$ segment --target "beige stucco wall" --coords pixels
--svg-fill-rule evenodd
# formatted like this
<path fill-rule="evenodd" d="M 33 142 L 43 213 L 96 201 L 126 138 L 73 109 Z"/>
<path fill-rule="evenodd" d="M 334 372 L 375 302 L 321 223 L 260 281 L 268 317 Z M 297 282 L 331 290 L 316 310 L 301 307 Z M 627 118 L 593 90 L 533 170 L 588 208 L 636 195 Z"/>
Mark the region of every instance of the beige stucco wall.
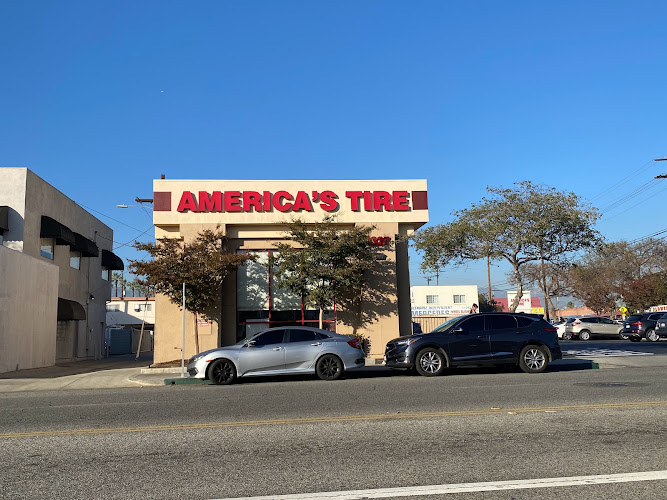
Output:
<path fill-rule="evenodd" d="M 83 306 L 87 314 L 87 320 L 52 323 L 52 337 L 57 340 L 57 360 L 83 359 L 97 359 L 103 356 L 106 309 L 105 304 L 111 295 L 111 283 L 101 278 L 101 249 L 112 250 L 113 242 L 113 233 L 111 229 L 57 189 L 26 168 L 0 168 L 0 205 L 10 206 L 9 230 L 5 235 L 3 246 L 18 250 L 40 262 L 51 264 L 58 268 L 57 289 L 54 295 L 56 302 L 58 297 L 76 301 Z M 70 267 L 70 246 L 55 245 L 53 261 L 40 256 L 41 215 L 48 216 L 96 243 L 100 250 L 100 256 L 91 258 L 82 257 L 79 270 Z M 4 284 L 0 282 L 0 288 L 4 288 Z"/>
<path fill-rule="evenodd" d="M 345 312 L 338 312 L 336 332 L 344 334 L 361 333 L 371 339 L 371 357 L 382 357 L 386 342 L 400 335 L 408 335 L 411 331 L 408 255 L 407 237 L 428 220 L 428 210 L 388 211 L 351 211 L 350 200 L 343 195 L 347 191 L 426 192 L 426 180 L 374 181 L 230 181 L 154 180 L 154 193 L 170 193 L 171 210 L 154 210 L 156 238 L 181 238 L 188 241 L 195 237 L 202 229 L 220 227 L 230 239 L 228 246 L 229 251 L 246 250 L 268 250 L 285 238 L 286 222 L 295 217 L 310 222 L 320 222 L 325 215 L 334 215 L 342 228 L 356 225 L 375 225 L 372 236 L 389 236 L 393 245 L 377 250 L 387 256 L 386 260 L 377 262 L 377 273 L 373 276 L 370 285 L 372 303 L 364 304 L 364 312 L 370 313 L 371 322 L 358 329 L 351 325 Z M 313 202 L 313 212 L 284 213 L 273 210 L 259 213 L 249 212 L 220 213 L 194 212 L 178 212 L 177 208 L 183 191 L 195 192 L 234 191 L 276 192 L 282 190 L 292 193 L 299 191 L 311 193 L 329 190 L 338 194 L 339 209 L 332 213 L 326 212 Z M 155 343 L 155 362 L 175 360 L 181 358 L 182 330 L 182 310 L 163 296 L 157 296 L 156 303 Z M 236 339 L 236 276 L 232 274 L 228 277 L 221 293 L 221 314 L 209 327 L 199 328 L 200 351 L 234 343 Z M 185 359 L 195 354 L 193 316 L 186 312 Z"/>
<path fill-rule="evenodd" d="M 20 369 L 34 368 L 54 365 L 56 357 L 56 341 L 55 330 L 57 311 L 58 267 L 20 252 L 0 246 L 0 373 Z"/>

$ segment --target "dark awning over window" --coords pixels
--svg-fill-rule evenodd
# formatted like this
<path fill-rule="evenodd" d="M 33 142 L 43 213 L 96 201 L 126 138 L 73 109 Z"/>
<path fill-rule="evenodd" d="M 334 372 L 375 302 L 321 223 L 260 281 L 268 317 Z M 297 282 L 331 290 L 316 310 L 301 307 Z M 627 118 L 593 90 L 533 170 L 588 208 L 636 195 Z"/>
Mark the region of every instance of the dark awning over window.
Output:
<path fill-rule="evenodd" d="M 61 321 L 82 320 L 86 320 L 86 314 L 83 306 L 79 303 L 75 301 L 61 298 L 59 296 L 58 301 L 57 320 Z"/>
<path fill-rule="evenodd" d="M 7 206 L 0 206 L 0 231 L 4 231 L 9 229 L 8 223 L 8 219 L 9 207 Z"/>
<path fill-rule="evenodd" d="M 57 245 L 61 245 L 76 246 L 76 241 L 73 232 L 66 226 L 47 216 L 41 216 L 41 224 L 40 237 L 49 238 L 54 238 Z"/>
<path fill-rule="evenodd" d="M 113 270 L 124 270 L 124 265 L 121 259 L 114 254 L 110 251 L 102 249 L 102 266 L 108 269 Z"/>
<path fill-rule="evenodd" d="M 97 257 L 99 254 L 99 250 L 96 244 L 92 241 L 86 238 L 82 235 L 78 233 L 74 232 L 74 236 L 76 241 L 76 245 L 72 246 L 72 249 L 79 251 L 83 257 Z"/>

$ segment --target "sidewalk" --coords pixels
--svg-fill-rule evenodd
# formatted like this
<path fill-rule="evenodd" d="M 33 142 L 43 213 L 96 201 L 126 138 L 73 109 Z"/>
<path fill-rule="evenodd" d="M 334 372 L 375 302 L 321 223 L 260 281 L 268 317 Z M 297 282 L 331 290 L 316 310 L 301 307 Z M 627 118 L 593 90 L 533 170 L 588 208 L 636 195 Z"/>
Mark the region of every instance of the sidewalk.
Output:
<path fill-rule="evenodd" d="M 17 371 L 0 374 L 0 393 L 8 393 L 30 391 L 72 390 L 95 390 L 113 388 L 160 386 L 165 387 L 165 381 L 175 380 L 179 384 L 181 368 L 154 369 L 148 368 L 152 361 L 152 354 L 142 354 L 137 361 L 133 355 L 113 356 L 105 359 L 65 363 L 51 367 Z M 592 368 L 609 369 L 628 367 L 667 367 L 667 355 L 651 355 L 647 356 L 603 357 L 571 357 L 551 363 L 554 371 L 568 371 L 587 370 Z M 368 359 L 366 365 L 372 369 L 387 370 L 381 365 L 375 365 L 374 360 Z"/>

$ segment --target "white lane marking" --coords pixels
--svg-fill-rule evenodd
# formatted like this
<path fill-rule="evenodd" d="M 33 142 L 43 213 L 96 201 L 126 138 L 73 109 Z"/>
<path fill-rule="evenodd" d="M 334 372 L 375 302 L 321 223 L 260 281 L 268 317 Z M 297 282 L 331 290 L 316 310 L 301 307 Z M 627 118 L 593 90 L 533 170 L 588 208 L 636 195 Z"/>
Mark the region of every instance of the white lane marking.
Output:
<path fill-rule="evenodd" d="M 563 351 L 563 356 L 572 356 L 595 357 L 614 357 L 637 356 L 647 356 L 654 355 L 653 353 L 634 351 L 625 351 L 609 349 L 596 349 L 592 348 L 590 349 L 568 350 Z"/>
<path fill-rule="evenodd" d="M 477 492 L 537 488 L 547 488 L 569 486 L 619 483 L 630 482 L 663 480 L 667 479 L 667 470 L 645 472 L 554 478 L 550 478 L 488 482 L 451 484 L 407 487 L 312 493 L 228 498 L 216 500 L 341 500 L 357 500 L 383 498 L 390 498 Z"/>

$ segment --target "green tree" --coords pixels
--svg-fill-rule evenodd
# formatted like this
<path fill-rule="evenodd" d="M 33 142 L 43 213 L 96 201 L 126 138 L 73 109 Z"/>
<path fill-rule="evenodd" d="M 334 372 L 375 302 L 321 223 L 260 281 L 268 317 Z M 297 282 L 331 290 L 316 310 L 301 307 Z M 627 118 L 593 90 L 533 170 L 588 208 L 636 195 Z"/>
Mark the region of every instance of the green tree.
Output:
<path fill-rule="evenodd" d="M 568 301 L 566 304 L 566 308 L 571 309 L 575 307 L 575 305 L 573 301 Z"/>
<path fill-rule="evenodd" d="M 482 293 L 478 293 L 478 298 L 479 312 L 499 312 L 502 310 L 502 306 L 496 303 L 494 299 L 488 300 L 487 294 Z"/>
<path fill-rule="evenodd" d="M 278 287 L 288 289 L 293 293 L 304 298 L 305 303 L 319 310 L 319 325 L 322 329 L 324 311 L 335 304 L 350 309 L 358 306 L 368 292 L 367 287 L 369 275 L 376 266 L 377 250 L 370 244 L 369 237 L 375 226 L 356 226 L 342 229 L 335 222 L 335 217 L 326 217 L 320 224 L 307 224 L 298 218 L 289 222 L 286 237 L 290 242 L 276 244 L 278 251 L 272 264 L 275 270 L 275 282 Z"/>
<path fill-rule="evenodd" d="M 422 269 L 426 270 L 442 268 L 448 265 L 461 265 L 468 261 L 482 259 L 488 257 L 492 260 L 505 259 L 512 267 L 512 279 L 517 287 L 517 293 L 509 309 L 515 311 L 523 294 L 523 267 L 530 262 L 563 262 L 569 256 L 585 248 L 596 245 L 600 239 L 599 234 L 593 227 L 599 216 L 596 209 L 586 204 L 574 193 L 560 192 L 552 188 L 525 181 L 516 184 L 516 188 L 501 188 L 487 187 L 488 196 L 467 209 L 455 211 L 453 222 L 441 224 L 418 231 L 414 237 L 415 247 L 423 253 Z"/>
<path fill-rule="evenodd" d="M 566 296 L 571 294 L 571 290 L 569 284 L 569 268 L 560 263 L 553 262 L 541 263 L 532 262 L 525 264 L 523 274 L 524 284 L 531 285 L 535 285 L 541 289 L 545 297 L 545 314 L 547 310 L 553 313 L 557 310 L 553 304 L 552 298 Z"/>
<path fill-rule="evenodd" d="M 182 286 L 186 283 L 185 308 L 194 315 L 195 349 L 199 353 L 199 344 L 197 323 L 198 317 L 213 319 L 219 318 L 221 301 L 220 296 L 222 284 L 229 274 L 252 259 L 252 255 L 228 252 L 225 247 L 226 235 L 218 228 L 215 230 L 205 229 L 193 241 L 186 242 L 176 239 L 161 239 L 154 243 L 143 243 L 135 242 L 134 247 L 138 250 L 147 252 L 153 260 L 131 260 L 129 268 L 134 275 L 143 277 L 137 281 L 157 293 L 166 295 L 174 304 L 181 305 L 183 301 Z"/>

